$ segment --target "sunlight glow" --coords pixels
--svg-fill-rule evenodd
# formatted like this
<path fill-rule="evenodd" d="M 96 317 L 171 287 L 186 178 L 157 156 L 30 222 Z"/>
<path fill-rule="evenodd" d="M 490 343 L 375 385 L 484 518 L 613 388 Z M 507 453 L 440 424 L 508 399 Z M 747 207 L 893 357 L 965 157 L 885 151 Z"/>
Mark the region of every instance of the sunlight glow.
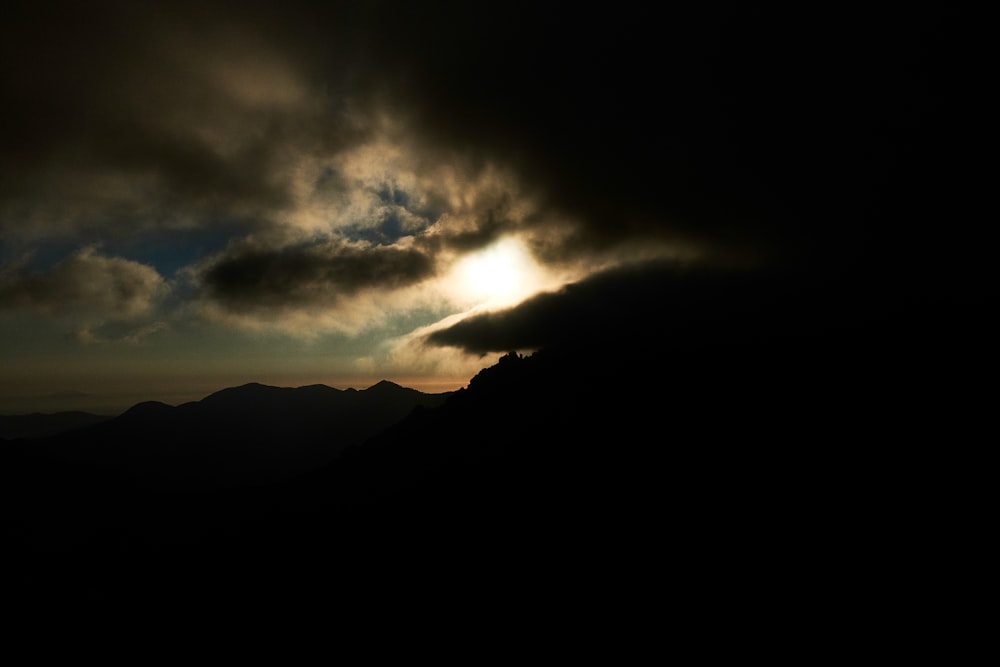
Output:
<path fill-rule="evenodd" d="M 484 249 L 471 254 L 458 261 L 453 274 L 457 289 L 463 297 L 483 304 L 500 305 L 514 303 L 540 290 L 541 270 L 520 242 L 510 237 L 499 241 Z"/>

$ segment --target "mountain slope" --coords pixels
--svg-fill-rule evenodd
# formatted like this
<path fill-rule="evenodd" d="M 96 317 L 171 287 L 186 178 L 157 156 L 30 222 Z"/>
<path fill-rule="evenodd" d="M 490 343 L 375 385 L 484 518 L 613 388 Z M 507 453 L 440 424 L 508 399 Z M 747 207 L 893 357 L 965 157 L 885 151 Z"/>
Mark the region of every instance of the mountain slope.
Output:
<path fill-rule="evenodd" d="M 37 413 L 14 415 L 0 415 L 0 439 L 11 440 L 22 438 L 38 438 L 45 437 L 108 420 L 110 416 L 100 415 L 78 411 L 67 411 L 52 413 Z"/>

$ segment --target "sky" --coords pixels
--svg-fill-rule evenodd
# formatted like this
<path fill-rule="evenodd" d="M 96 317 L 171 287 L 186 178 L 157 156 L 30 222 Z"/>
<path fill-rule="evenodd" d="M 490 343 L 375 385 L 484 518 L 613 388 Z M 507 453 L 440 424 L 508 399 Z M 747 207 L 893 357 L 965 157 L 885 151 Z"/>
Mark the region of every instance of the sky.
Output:
<path fill-rule="evenodd" d="M 810 301 L 813 321 L 866 323 L 966 283 L 960 168 L 966 148 L 961 104 L 972 77 L 960 49 L 964 17 L 935 7 L 851 10 L 702 5 L 413 2 L 24 2 L 4 5 L 0 44 L 0 413 L 73 408 L 116 410 L 148 398 L 175 404 L 244 382 L 364 388 L 384 378 L 425 391 L 454 391 L 509 349 L 527 352 L 563 340 L 629 340 L 649 323 L 705 316 L 712 307 L 690 307 L 725 286 L 755 285 L 788 301 Z M 642 354 L 668 355 L 646 334 Z"/>

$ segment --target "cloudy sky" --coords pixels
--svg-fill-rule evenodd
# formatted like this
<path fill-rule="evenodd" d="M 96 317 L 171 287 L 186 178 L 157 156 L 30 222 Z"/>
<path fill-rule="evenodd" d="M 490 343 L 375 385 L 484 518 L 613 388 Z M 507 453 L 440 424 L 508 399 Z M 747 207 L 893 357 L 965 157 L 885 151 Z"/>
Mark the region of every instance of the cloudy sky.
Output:
<path fill-rule="evenodd" d="M 952 50 L 961 18 L 930 11 L 850 13 L 664 8 L 658 4 L 560 5 L 543 3 L 285 2 L 21 3 L 6 4 L 0 30 L 0 411 L 27 409 L 31 398 L 64 392 L 177 402 L 242 382 L 366 387 L 382 378 L 429 391 L 457 389 L 507 349 L 529 350 L 562 338 L 674 316 L 703 289 L 703 279 L 677 283 L 678 272 L 729 277 L 733 285 L 793 274 L 809 285 L 851 284 L 844 294 L 866 294 L 859 317 L 884 295 L 922 289 L 926 248 L 952 247 L 939 216 L 952 209 L 955 184 L 942 166 L 954 140 L 937 129 L 957 116 L 949 104 L 964 88 L 961 58 Z"/>

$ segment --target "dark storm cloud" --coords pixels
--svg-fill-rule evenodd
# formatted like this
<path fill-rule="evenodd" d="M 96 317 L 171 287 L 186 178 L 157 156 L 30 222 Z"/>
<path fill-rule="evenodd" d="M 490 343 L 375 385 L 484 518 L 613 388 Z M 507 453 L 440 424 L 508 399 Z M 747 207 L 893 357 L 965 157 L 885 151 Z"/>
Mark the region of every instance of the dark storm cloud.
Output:
<path fill-rule="evenodd" d="M 102 219 L 129 230 L 145 225 L 194 226 L 239 218 L 252 228 L 297 224 L 310 231 L 329 224 L 349 187 L 375 188 L 356 218 L 335 221 L 358 238 L 385 245 L 414 230 L 414 248 L 469 251 L 513 230 L 536 233 L 533 243 L 546 260 L 585 263 L 600 252 L 658 241 L 731 248 L 814 273 L 832 275 L 860 265 L 871 280 L 916 271 L 942 243 L 957 257 L 953 238 L 936 232 L 963 223 L 952 214 L 958 177 L 943 170 L 955 154 L 939 125 L 958 116 L 947 100 L 964 86 L 961 56 L 948 48 L 955 43 L 954 15 L 914 7 L 903 13 L 874 8 L 847 13 L 633 3 L 571 8 L 559 3 L 323 3 L 292 0 L 280 3 L 66 3 L 62 6 L 17 3 L 0 29 L 4 134 L 0 160 L 0 213 L 4 230 L 100 228 Z M 417 252 L 372 246 L 369 262 L 357 251 L 296 245 L 224 257 L 204 275 L 209 294 L 229 304 L 302 302 L 378 284 L 405 285 L 426 276 L 434 262 Z M 356 179 L 326 161 L 378 138 L 399 145 L 421 156 L 405 166 L 414 174 L 432 173 L 433 161 L 455 164 L 459 191 L 490 165 L 509 172 L 521 189 L 505 201 L 496 187 L 439 226 L 432 217 L 452 212 L 447 194 L 431 191 L 423 203 L 383 196 L 376 183 L 391 182 L 397 164 L 364 158 L 364 178 Z M 510 215 L 506 207 L 523 197 L 534 202 L 531 214 Z M 548 236 L 553 220 L 567 228 Z"/>
<path fill-rule="evenodd" d="M 475 354 L 585 342 L 590 345 L 603 337 L 627 340 L 632 344 L 649 343 L 650 332 L 662 333 L 667 326 L 675 326 L 684 321 L 683 304 L 692 300 L 696 292 L 686 288 L 706 278 L 700 273 L 697 278 L 669 262 L 653 262 L 623 267 L 599 273 L 552 293 L 543 293 L 507 310 L 474 315 L 450 327 L 428 334 L 427 341 L 432 344 L 458 347 Z M 706 295 L 703 287 L 697 290 L 699 299 Z"/>
<path fill-rule="evenodd" d="M 627 331 L 642 333 L 645 329 L 635 330 L 636 321 L 660 322 L 677 316 L 665 311 L 667 291 L 676 292 L 678 273 L 675 265 L 657 262 L 601 273 L 579 282 L 565 286 L 557 292 L 540 294 L 515 307 L 506 310 L 475 315 L 447 328 L 429 334 L 426 341 L 433 345 L 460 347 L 469 353 L 482 354 L 517 349 L 542 348 L 575 340 L 592 340 L 604 333 Z"/>
<path fill-rule="evenodd" d="M 804 251 L 827 259 L 859 248 L 853 237 L 871 224 L 856 214 L 883 198 L 886 179 L 911 156 L 902 147 L 931 117 L 946 70 L 934 70 L 948 18 L 916 8 L 903 14 L 870 8 L 861 14 L 631 3 L 568 9 L 559 3 L 318 3 L 293 0 L 275 3 L 71 3 L 48 12 L 35 5 L 18 6 L 4 34 L 5 125 L 2 197 L 9 211 L 23 211 L 43 190 L 79 200 L 80 208 L 106 209 L 107 201 L 94 193 L 111 180 L 132 180 L 124 212 L 160 215 L 239 213 L 263 218 L 290 205 L 294 186 L 287 155 L 335 150 L 364 139 L 345 117 L 393 116 L 421 143 L 513 169 L 546 209 L 580 223 L 574 235 L 546 249 L 553 258 L 649 237 L 759 248 L 797 259 Z M 549 216 L 539 215 L 530 221 L 546 225 Z"/>
<path fill-rule="evenodd" d="M 599 353 L 603 350 L 623 358 L 668 354 L 673 345 L 733 345 L 823 335 L 872 317 L 887 304 L 885 293 L 872 293 L 868 284 L 842 285 L 835 293 L 824 280 L 804 272 L 766 272 L 748 269 L 714 269 L 658 260 L 622 266 L 603 271 L 550 293 L 539 294 L 510 309 L 474 315 L 425 337 L 431 345 L 457 347 L 475 355 L 512 350 L 555 348 Z"/>
<path fill-rule="evenodd" d="M 284 39 L 268 34 L 269 25 L 251 5 L 228 17 L 212 4 L 96 3 L 46 7 L 16 4 L 3 28 L 3 85 L 0 90 L 5 129 L 0 152 L 0 212 L 5 231 L 28 236 L 107 227 L 133 230 L 153 226 L 173 227 L 211 224 L 212 218 L 241 218 L 254 225 L 293 204 L 294 160 L 319 150 L 337 150 L 361 139 L 360 129 L 323 96 L 322 82 L 308 79 L 308 68 Z"/>
<path fill-rule="evenodd" d="M 386 246 L 360 246 L 332 242 L 323 244 L 293 246 L 280 249 L 248 249 L 227 254 L 210 265 L 204 272 L 202 280 L 208 295 L 231 309 L 240 310 L 293 307 L 314 304 L 332 304 L 342 297 L 351 296 L 365 289 L 394 289 L 413 284 L 433 274 L 434 264 L 433 259 L 417 250 Z"/>
<path fill-rule="evenodd" d="M 396 5 L 379 3 L 363 15 L 379 24 L 367 34 L 366 57 L 386 75 L 387 97 L 429 142 L 461 147 L 509 164 L 553 211 L 567 214 L 581 223 L 570 243 L 549 250 L 577 254 L 638 238 L 659 237 L 749 247 L 784 261 L 836 261 L 862 253 L 868 241 L 889 245 L 902 222 L 874 219 L 870 212 L 886 201 L 886 189 L 918 179 L 930 189 L 939 187 L 918 164 L 936 169 L 933 159 L 907 148 L 920 143 L 921 129 L 936 126 L 939 100 L 952 88 L 946 63 L 958 64 L 940 45 L 948 41 L 948 16 L 917 7 L 905 13 L 870 7 L 857 12 L 624 3 L 587 9 L 543 3 Z"/>

